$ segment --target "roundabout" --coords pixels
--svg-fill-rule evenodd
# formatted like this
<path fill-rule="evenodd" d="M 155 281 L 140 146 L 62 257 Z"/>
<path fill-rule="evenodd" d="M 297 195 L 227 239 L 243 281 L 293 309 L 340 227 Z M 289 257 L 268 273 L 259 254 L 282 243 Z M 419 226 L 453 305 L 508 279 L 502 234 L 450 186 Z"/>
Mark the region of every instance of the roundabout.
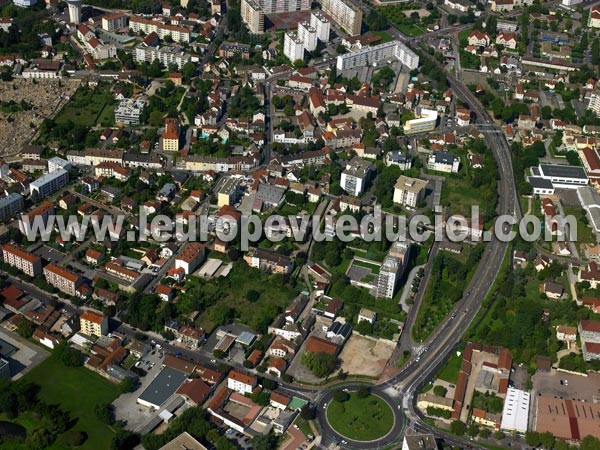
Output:
<path fill-rule="evenodd" d="M 345 448 L 377 448 L 391 444 L 402 434 L 403 424 L 403 415 L 398 402 L 376 386 L 360 384 L 351 384 L 338 387 L 325 393 L 317 403 L 317 418 L 321 427 L 324 441 L 337 443 Z M 367 392 L 359 392 L 360 388 L 367 388 Z"/>

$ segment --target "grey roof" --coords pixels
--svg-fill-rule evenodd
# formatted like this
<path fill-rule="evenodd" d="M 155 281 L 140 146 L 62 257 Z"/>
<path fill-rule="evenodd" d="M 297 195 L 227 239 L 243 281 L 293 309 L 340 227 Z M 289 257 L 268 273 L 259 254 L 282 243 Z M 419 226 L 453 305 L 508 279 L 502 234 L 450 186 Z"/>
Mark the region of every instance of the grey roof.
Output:
<path fill-rule="evenodd" d="M 583 167 L 573 166 L 560 165 L 540 164 L 540 169 L 543 175 L 547 177 L 574 178 L 585 179 L 587 181 L 588 177 Z"/>
<path fill-rule="evenodd" d="M 285 188 L 278 186 L 267 184 L 260 184 L 255 198 L 261 200 L 266 203 L 278 205 L 281 201 L 285 192 Z"/>
<path fill-rule="evenodd" d="M 159 407 L 169 399 L 178 389 L 187 377 L 185 373 L 181 372 L 170 367 L 164 367 L 161 371 L 139 397 L 139 399 Z"/>
<path fill-rule="evenodd" d="M 411 160 L 411 159 L 410 155 L 408 155 L 400 151 L 390 151 L 386 156 L 389 161 L 397 163 L 405 163 Z"/>
<path fill-rule="evenodd" d="M 173 194 L 176 190 L 176 186 L 172 183 L 166 183 L 161 189 L 158 193 L 157 196 L 169 196 Z"/>
<path fill-rule="evenodd" d="M 242 331 L 244 332 L 240 333 L 236 339 L 236 342 L 240 343 L 240 344 L 248 346 L 251 345 L 256 338 L 257 336 L 254 334 L 247 331 Z"/>
<path fill-rule="evenodd" d="M 544 178 L 531 176 L 532 177 L 528 177 L 528 181 L 534 188 L 547 189 L 553 189 L 553 185 L 551 181 L 547 179 Z"/>
<path fill-rule="evenodd" d="M 5 206 L 11 204 L 16 201 L 20 201 L 18 200 L 23 198 L 22 197 L 21 195 L 14 192 L 10 194 L 7 197 L 0 199 L 0 208 Z"/>
<path fill-rule="evenodd" d="M 411 434 L 407 432 L 404 438 L 408 450 L 437 450 L 438 448 L 435 438 L 432 434 Z"/>
<path fill-rule="evenodd" d="M 447 152 L 437 151 L 434 152 L 435 162 L 438 163 L 453 164 L 456 158 L 454 155 Z"/>
<path fill-rule="evenodd" d="M 5 358 L 9 357 L 13 354 L 19 349 L 8 342 L 2 339 L 0 339 L 0 355 L 4 356 Z"/>

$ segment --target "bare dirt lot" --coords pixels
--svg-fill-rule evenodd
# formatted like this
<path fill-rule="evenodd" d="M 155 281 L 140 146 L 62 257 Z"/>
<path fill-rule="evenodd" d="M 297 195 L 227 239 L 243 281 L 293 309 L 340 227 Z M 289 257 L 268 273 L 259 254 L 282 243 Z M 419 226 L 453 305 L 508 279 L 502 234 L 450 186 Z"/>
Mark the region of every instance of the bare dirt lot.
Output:
<path fill-rule="evenodd" d="M 342 362 L 341 368 L 345 372 L 352 374 L 378 377 L 383 370 L 387 361 L 392 354 L 394 347 L 391 343 L 381 340 L 376 340 L 353 334 L 345 345 L 339 357 Z"/>

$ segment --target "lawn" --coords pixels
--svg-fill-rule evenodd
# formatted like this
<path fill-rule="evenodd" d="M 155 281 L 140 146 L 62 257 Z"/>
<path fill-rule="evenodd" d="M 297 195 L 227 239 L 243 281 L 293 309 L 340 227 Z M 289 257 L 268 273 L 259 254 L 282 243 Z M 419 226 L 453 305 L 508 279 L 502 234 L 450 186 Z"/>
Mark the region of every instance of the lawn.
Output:
<path fill-rule="evenodd" d="M 442 188 L 441 201 L 441 205 L 450 208 L 453 214 L 462 214 L 469 218 L 471 217 L 471 209 L 473 205 L 479 205 L 483 211 L 481 203 L 482 199 L 480 190 L 471 186 L 471 180 L 467 177 L 449 176 L 444 179 Z M 462 170 L 467 170 L 463 168 Z"/>
<path fill-rule="evenodd" d="M 289 303 L 298 292 L 286 283 L 281 275 L 269 275 L 248 267 L 245 262 L 239 261 L 234 264 L 233 269 L 227 278 L 221 277 L 210 280 L 202 280 L 192 277 L 186 286 L 186 293 L 181 295 L 177 305 L 180 314 L 187 314 L 198 309 L 200 305 L 204 308 L 200 318 L 200 324 L 206 332 L 210 332 L 221 323 L 230 322 L 231 314 L 241 322 L 262 333 L 266 331 L 267 327 L 272 321 Z M 255 291 L 260 294 L 257 300 L 251 301 L 246 298 L 249 291 Z"/>
<path fill-rule="evenodd" d="M 77 125 L 92 127 L 99 123 L 107 126 L 114 123 L 114 107 L 115 101 L 109 91 L 100 88 L 92 89 L 81 87 L 76 92 L 71 99 L 55 118 L 56 123 L 61 124 L 71 121 Z"/>
<path fill-rule="evenodd" d="M 393 40 L 393 37 L 386 31 L 372 31 L 371 33 L 380 37 L 381 37 L 383 43 L 389 42 Z"/>
<path fill-rule="evenodd" d="M 50 404 L 58 404 L 72 416 L 77 422 L 73 429 L 87 433 L 88 438 L 80 448 L 93 450 L 110 448 L 113 431 L 97 419 L 94 412 L 95 406 L 100 403 L 111 403 L 118 395 L 117 387 L 113 384 L 99 375 L 83 367 L 74 368 L 64 366 L 55 355 L 52 355 L 25 376 L 26 379 L 37 384 L 41 387 L 40 398 Z M 68 448 L 60 445 L 61 436 L 51 448 Z"/>
<path fill-rule="evenodd" d="M 365 268 L 370 269 L 372 273 L 376 275 L 379 274 L 380 270 L 380 266 L 364 261 L 356 259 L 354 259 L 353 264 Z"/>
<path fill-rule="evenodd" d="M 576 241 L 580 244 L 584 243 L 596 245 L 596 238 L 594 233 L 592 229 L 589 225 L 588 219 L 586 214 L 584 210 L 580 207 L 567 207 L 563 207 L 565 216 L 573 215 L 577 219 Z"/>
<path fill-rule="evenodd" d="M 333 400 L 327 408 L 327 420 L 334 430 L 341 435 L 347 438 L 358 441 L 370 441 L 383 437 L 389 432 L 393 425 L 394 421 L 393 413 L 390 406 L 383 400 L 379 397 L 371 395 L 365 398 L 359 398 L 356 392 L 352 392 L 348 401 L 341 403 Z"/>
<path fill-rule="evenodd" d="M 457 382 L 462 362 L 462 354 L 458 357 L 455 351 L 440 371 L 437 378 L 448 382 L 454 384 Z"/>

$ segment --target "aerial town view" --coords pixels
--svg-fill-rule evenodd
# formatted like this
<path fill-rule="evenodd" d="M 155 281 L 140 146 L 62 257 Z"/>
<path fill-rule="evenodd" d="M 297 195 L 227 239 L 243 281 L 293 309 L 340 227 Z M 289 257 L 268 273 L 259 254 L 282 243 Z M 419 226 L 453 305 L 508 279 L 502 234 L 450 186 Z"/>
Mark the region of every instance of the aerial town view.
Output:
<path fill-rule="evenodd" d="M 600 0 L 0 0 L 0 450 L 173 450 L 444 449 L 600 450 Z"/>

